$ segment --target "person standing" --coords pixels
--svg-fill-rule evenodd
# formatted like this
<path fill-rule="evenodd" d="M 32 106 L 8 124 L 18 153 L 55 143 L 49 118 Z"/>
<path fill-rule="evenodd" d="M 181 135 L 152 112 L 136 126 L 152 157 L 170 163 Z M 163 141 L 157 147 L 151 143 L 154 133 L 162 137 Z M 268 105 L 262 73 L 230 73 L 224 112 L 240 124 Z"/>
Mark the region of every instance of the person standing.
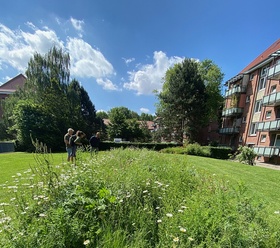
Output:
<path fill-rule="evenodd" d="M 100 141 L 100 132 L 98 132 L 90 138 L 89 142 L 91 146 L 91 156 L 94 151 L 95 153 L 99 151 Z"/>
<path fill-rule="evenodd" d="M 74 136 L 73 134 L 70 140 L 70 144 L 72 145 L 72 151 L 70 156 L 71 158 L 72 163 L 75 157 L 76 160 L 76 154 L 77 148 L 78 146 L 82 146 L 82 139 L 86 136 L 84 132 L 78 130 Z"/>
<path fill-rule="evenodd" d="M 67 160 L 69 162 L 70 162 L 72 150 L 72 147 L 70 143 L 70 139 L 74 132 L 75 131 L 71 128 L 68 128 L 67 132 L 64 136 L 64 142 L 66 146 L 66 150 L 68 155 Z"/>

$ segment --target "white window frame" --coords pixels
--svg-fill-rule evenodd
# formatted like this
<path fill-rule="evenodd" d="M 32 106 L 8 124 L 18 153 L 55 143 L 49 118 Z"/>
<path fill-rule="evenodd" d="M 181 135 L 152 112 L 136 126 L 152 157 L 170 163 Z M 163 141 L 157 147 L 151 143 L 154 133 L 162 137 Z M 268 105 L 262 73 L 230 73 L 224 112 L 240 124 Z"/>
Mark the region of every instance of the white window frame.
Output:
<path fill-rule="evenodd" d="M 250 97 L 252 96 L 248 95 L 246 97 L 246 103 L 249 103 L 250 101 Z"/>
<path fill-rule="evenodd" d="M 265 117 L 266 119 L 270 119 L 271 117 L 272 111 L 270 110 L 268 111 L 266 111 Z"/>
<path fill-rule="evenodd" d="M 270 92 L 271 94 L 276 92 L 276 88 L 277 86 L 276 85 L 272 85 L 270 89 Z"/>
<path fill-rule="evenodd" d="M 266 134 L 262 134 L 260 140 L 260 142 L 265 142 L 266 140 L 267 135 Z"/>
<path fill-rule="evenodd" d="M 258 90 L 261 91 L 259 90 L 264 90 L 266 87 L 266 77 L 261 77 L 263 78 L 260 78 L 258 86 Z"/>
<path fill-rule="evenodd" d="M 257 113 L 261 112 L 262 104 L 262 100 L 259 100 L 255 102 L 254 113 Z"/>
<path fill-rule="evenodd" d="M 250 136 L 256 136 L 257 132 L 257 123 L 252 123 L 250 129 Z"/>
<path fill-rule="evenodd" d="M 246 123 L 247 116 L 243 116 L 242 119 L 242 123 Z"/>

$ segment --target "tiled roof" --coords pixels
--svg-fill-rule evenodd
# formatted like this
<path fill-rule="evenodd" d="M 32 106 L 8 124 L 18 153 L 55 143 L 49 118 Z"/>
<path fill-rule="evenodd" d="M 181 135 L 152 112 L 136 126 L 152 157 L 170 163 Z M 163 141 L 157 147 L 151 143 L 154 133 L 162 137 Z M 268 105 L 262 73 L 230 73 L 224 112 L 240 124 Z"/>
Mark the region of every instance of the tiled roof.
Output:
<path fill-rule="evenodd" d="M 240 73 L 243 73 L 247 71 L 255 66 L 259 64 L 268 58 L 269 58 L 270 55 L 280 49 L 280 39 L 279 39 L 275 42 L 268 48 L 262 53 L 254 60 L 243 69 Z"/>

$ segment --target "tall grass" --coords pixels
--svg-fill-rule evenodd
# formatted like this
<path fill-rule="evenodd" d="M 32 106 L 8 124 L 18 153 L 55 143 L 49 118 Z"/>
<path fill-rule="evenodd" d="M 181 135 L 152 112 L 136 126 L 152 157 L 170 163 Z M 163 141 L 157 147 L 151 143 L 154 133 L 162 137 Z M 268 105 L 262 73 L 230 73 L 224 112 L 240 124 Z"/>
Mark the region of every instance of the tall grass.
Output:
<path fill-rule="evenodd" d="M 79 153 L 77 165 L 59 165 L 51 163 L 45 154 L 42 159 L 37 159 L 38 164 L 15 178 L 19 184 L 7 186 L 10 191 L 11 197 L 10 202 L 1 202 L 0 225 L 0 240 L 4 247 L 138 247 L 280 247 L 279 216 L 276 212 L 273 216 L 260 199 L 253 196 L 243 181 L 233 181 L 221 174 L 214 174 L 195 165 L 194 157 L 163 154 L 146 150 L 119 149 L 99 154 L 95 157 L 91 157 L 86 153 Z M 203 164 L 207 160 L 201 160 Z"/>

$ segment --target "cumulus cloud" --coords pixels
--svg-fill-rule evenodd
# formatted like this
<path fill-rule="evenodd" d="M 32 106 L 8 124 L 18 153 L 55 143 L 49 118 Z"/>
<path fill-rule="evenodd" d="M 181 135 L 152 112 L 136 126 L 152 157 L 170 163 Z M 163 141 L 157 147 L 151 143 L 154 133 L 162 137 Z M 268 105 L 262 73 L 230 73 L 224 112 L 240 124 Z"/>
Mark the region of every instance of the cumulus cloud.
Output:
<path fill-rule="evenodd" d="M 102 89 L 113 91 L 118 91 L 121 89 L 118 89 L 117 85 L 113 84 L 111 80 L 107 79 L 98 78 L 96 81 L 98 81 L 96 82 L 104 88 Z"/>
<path fill-rule="evenodd" d="M 55 31 L 45 27 L 40 29 L 30 22 L 26 22 L 26 26 L 32 30 L 30 31 L 24 31 L 20 29 L 12 30 L 0 23 L 0 68 L 6 66 L 10 66 L 21 72 L 25 72 L 28 62 L 35 52 L 42 54 L 47 53 L 51 47 L 56 46 L 64 50 L 68 51 L 71 58 L 71 75 L 75 77 L 88 78 L 99 78 L 99 82 L 103 85 L 104 89 L 115 90 L 116 86 L 111 82 L 107 80 L 100 81 L 100 78 L 106 77 L 115 73 L 112 65 L 99 50 L 95 49 L 89 44 L 80 38 L 68 37 L 66 41 L 62 41 L 57 35 Z M 73 25 L 77 30 L 82 31 L 82 26 L 83 22 L 70 18 Z"/>
<path fill-rule="evenodd" d="M 153 93 L 154 90 L 161 91 L 162 87 L 162 80 L 168 68 L 172 66 L 177 63 L 182 62 L 183 58 L 179 57 L 172 57 L 168 58 L 164 52 L 160 51 L 155 51 L 153 58 L 153 64 L 148 64 L 140 66 L 139 70 L 135 71 L 128 71 L 130 82 L 124 83 L 123 87 L 129 90 L 136 91 L 138 95 L 144 94 L 148 95 Z"/>
<path fill-rule="evenodd" d="M 149 109 L 145 108 L 140 108 L 140 111 L 144 113 L 149 113 L 151 111 Z"/>
<path fill-rule="evenodd" d="M 67 44 L 67 48 L 69 52 L 72 64 L 71 71 L 74 75 L 81 77 L 91 77 L 100 78 L 114 73 L 113 67 L 106 59 L 101 52 L 91 47 L 92 46 L 84 41 L 84 40 L 76 38 L 68 38 Z"/>

